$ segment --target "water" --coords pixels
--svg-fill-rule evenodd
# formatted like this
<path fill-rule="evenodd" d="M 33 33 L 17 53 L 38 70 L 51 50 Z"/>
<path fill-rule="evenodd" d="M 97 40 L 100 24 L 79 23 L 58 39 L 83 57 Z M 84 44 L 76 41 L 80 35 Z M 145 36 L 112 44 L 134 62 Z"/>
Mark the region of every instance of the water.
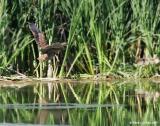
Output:
<path fill-rule="evenodd" d="M 135 80 L 137 79 L 129 80 L 125 79 L 120 81 L 118 80 L 110 82 L 106 81 L 94 81 L 90 80 L 72 81 L 67 81 L 63 80 L 62 82 L 57 81 L 53 82 L 31 81 L 0 81 L 0 121 L 0 125 L 20 125 L 18 126 L 25 125 L 29 126 L 32 125 L 38 126 L 43 125 L 72 126 L 80 126 L 84 125 L 93 126 L 107 126 L 105 125 L 114 126 L 123 126 L 132 125 L 136 126 L 143 125 L 160 125 L 160 112 L 159 114 L 160 106 L 160 86 L 159 82 L 154 82 L 150 80 Z"/>

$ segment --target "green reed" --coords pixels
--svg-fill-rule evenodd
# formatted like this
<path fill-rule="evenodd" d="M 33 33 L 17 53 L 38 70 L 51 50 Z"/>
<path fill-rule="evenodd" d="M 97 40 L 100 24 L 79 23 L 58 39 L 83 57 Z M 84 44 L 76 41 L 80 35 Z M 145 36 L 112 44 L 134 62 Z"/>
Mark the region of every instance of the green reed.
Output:
<path fill-rule="evenodd" d="M 135 68 L 134 66 L 135 62 L 137 49 L 136 45 L 140 40 L 145 46 L 145 56 L 150 57 L 157 53 L 158 57 L 160 53 L 158 44 L 160 39 L 159 30 L 159 18 L 160 2 L 157 0 L 153 1 L 147 0 L 143 1 L 115 0 L 89 0 L 73 1 L 75 0 L 53 1 L 49 0 L 43 1 L 26 1 L 18 0 L 9 2 L 2 0 L 0 2 L 0 73 L 6 74 L 6 69 L 8 69 L 11 65 L 13 70 L 18 70 L 23 73 L 40 77 L 46 76 L 47 63 L 40 63 L 40 66 L 36 67 L 39 63 L 37 56 L 39 55 L 39 51 L 28 28 L 28 22 L 35 22 L 39 29 L 44 32 L 48 45 L 58 41 L 63 42 L 67 42 L 66 50 L 62 51 L 62 56 L 60 59 L 60 63 L 53 61 L 52 66 L 56 68 L 52 71 L 57 77 L 71 76 L 75 74 L 94 74 L 101 73 L 109 74 L 124 73 L 123 75 L 131 71 L 134 72 Z M 145 68 L 147 72 L 146 76 L 152 75 L 158 71 L 157 66 L 154 66 L 154 73 L 149 67 Z"/>

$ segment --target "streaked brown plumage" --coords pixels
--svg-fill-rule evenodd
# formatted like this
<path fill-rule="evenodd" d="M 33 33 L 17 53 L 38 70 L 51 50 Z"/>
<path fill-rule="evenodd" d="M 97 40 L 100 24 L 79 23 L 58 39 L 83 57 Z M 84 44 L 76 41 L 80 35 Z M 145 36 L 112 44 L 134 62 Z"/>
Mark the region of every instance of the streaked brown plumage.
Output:
<path fill-rule="evenodd" d="M 159 56 L 158 58 L 157 55 L 155 55 L 152 57 L 140 58 L 136 60 L 136 65 L 139 66 L 146 66 L 150 64 L 153 64 L 151 65 L 155 64 L 159 64 L 160 62 Z"/>
<path fill-rule="evenodd" d="M 40 48 L 42 54 L 40 55 L 42 56 L 39 56 L 38 60 L 42 61 L 47 60 L 53 58 L 53 56 L 57 54 L 62 50 L 65 49 L 63 48 L 67 45 L 64 41 L 63 43 L 58 42 L 54 43 L 51 45 L 49 45 L 46 43 L 44 34 L 38 29 L 34 23 L 29 23 L 29 28 L 31 31 L 34 37 L 37 44 Z"/>

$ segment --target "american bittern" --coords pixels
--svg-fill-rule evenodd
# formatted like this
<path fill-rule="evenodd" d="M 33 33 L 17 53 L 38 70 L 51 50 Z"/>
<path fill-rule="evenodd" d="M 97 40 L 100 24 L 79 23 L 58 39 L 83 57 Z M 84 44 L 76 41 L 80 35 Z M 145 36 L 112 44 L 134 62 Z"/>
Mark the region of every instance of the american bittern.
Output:
<path fill-rule="evenodd" d="M 34 23 L 29 23 L 29 28 L 31 31 L 34 37 L 36 42 L 40 49 L 42 54 L 38 57 L 38 60 L 43 61 L 48 60 L 52 58 L 57 54 L 59 54 L 60 51 L 63 50 L 66 45 L 67 45 L 66 42 L 61 43 L 59 42 L 53 43 L 52 45 L 48 45 L 45 40 L 45 36 L 44 36 L 43 32 L 42 32 L 38 29 Z"/>

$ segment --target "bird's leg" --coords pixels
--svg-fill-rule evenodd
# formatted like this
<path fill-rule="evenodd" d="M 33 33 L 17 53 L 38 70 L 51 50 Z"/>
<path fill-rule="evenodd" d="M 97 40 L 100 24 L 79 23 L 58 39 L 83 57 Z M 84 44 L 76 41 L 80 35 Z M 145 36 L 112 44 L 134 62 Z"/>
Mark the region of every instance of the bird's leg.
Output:
<path fill-rule="evenodd" d="M 57 78 L 56 77 L 58 71 L 58 68 L 56 60 L 56 56 L 53 56 L 53 67 L 54 65 L 53 72 L 53 77 Z"/>
<path fill-rule="evenodd" d="M 60 61 L 57 55 L 55 55 L 55 57 L 57 61 L 57 62 L 61 62 Z"/>
<path fill-rule="evenodd" d="M 43 64 L 39 59 L 40 63 L 39 61 L 40 69 L 40 76 L 42 79 L 43 75 Z M 39 57 L 41 57 L 42 53 L 40 47 L 39 50 Z"/>
<path fill-rule="evenodd" d="M 50 61 L 49 59 L 48 64 L 47 77 L 50 78 L 54 77 L 53 76 L 53 68 L 51 63 L 51 59 Z"/>

